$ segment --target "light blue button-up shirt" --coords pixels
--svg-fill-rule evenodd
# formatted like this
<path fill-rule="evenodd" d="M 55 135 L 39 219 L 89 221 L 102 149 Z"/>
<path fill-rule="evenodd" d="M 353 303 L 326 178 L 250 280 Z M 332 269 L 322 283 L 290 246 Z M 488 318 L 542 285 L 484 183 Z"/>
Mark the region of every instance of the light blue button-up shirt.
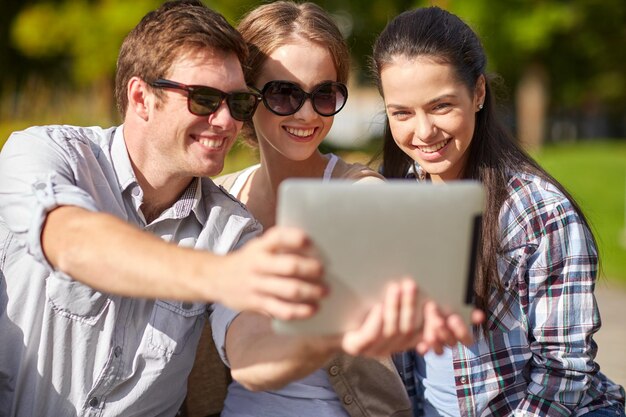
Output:
<path fill-rule="evenodd" d="M 0 416 L 125 416 L 174 416 L 186 393 L 186 379 L 191 369 L 207 309 L 204 303 L 128 298 L 99 292 L 52 268 L 43 255 L 40 236 L 48 212 L 59 205 L 72 205 L 95 211 L 107 212 L 177 245 L 223 254 L 240 246 L 261 230 L 242 205 L 206 178 L 194 180 L 176 203 L 148 225 L 140 210 L 143 194 L 130 164 L 121 127 L 105 129 L 94 127 L 44 126 L 13 133 L 0 155 Z"/>

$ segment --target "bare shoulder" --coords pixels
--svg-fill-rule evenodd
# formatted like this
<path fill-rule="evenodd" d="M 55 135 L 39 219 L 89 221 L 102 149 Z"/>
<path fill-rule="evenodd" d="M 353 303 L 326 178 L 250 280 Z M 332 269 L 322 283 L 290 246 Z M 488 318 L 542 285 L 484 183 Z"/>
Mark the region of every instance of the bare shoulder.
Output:
<path fill-rule="evenodd" d="M 238 171 L 232 173 L 226 174 L 212 179 L 215 184 L 224 188 L 229 191 L 232 187 L 237 178 L 242 172 L 243 171 Z"/>
<path fill-rule="evenodd" d="M 232 173 L 227 174 L 214 178 L 213 182 L 218 185 L 235 195 L 239 195 L 239 190 L 232 190 L 236 185 L 239 178 L 243 176 L 247 179 L 253 171 L 259 166 L 257 164 Z M 238 186 L 238 189 L 242 187 Z M 244 182 L 246 181 L 244 178 Z"/>
<path fill-rule="evenodd" d="M 368 166 L 358 163 L 349 163 L 339 158 L 332 176 L 335 178 L 348 179 L 357 182 L 377 182 L 384 181 L 384 178 L 379 174 Z"/>

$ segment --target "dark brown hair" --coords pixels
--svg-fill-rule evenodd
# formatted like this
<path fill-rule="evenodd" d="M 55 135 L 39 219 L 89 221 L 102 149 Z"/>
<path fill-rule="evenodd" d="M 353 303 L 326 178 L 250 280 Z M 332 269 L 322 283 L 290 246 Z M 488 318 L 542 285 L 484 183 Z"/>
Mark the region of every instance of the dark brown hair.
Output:
<path fill-rule="evenodd" d="M 124 118 L 128 103 L 127 90 L 128 81 L 135 75 L 146 81 L 152 81 L 166 76 L 173 62 L 184 54 L 203 49 L 209 49 L 226 53 L 235 53 L 242 64 L 247 59 L 247 47 L 241 36 L 226 20 L 223 16 L 207 7 L 199 0 L 168 1 L 157 9 L 146 14 L 138 24 L 127 36 L 122 44 L 117 62 L 115 94 L 119 112 Z M 154 90 L 157 95 L 162 94 L 160 90 Z"/>

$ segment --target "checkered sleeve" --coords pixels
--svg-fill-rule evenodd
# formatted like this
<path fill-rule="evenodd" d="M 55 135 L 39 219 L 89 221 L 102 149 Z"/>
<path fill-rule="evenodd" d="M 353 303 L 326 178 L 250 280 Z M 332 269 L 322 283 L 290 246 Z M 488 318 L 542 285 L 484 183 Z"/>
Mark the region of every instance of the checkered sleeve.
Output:
<path fill-rule="evenodd" d="M 595 363 L 596 345 L 591 336 L 600 328 L 600 318 L 593 292 L 597 268 L 597 252 L 590 232 L 567 199 L 559 193 L 548 194 L 543 190 L 533 190 L 539 195 L 530 197 L 536 203 L 526 207 L 525 222 L 536 238 L 536 250 L 529 254 L 526 262 L 528 281 L 528 287 L 522 296 L 527 299 L 521 302 L 527 307 L 528 334 L 532 358 L 530 365 L 530 379 L 525 398 L 517 405 L 514 415 L 559 416 L 570 415 L 578 406 L 598 369 Z"/>

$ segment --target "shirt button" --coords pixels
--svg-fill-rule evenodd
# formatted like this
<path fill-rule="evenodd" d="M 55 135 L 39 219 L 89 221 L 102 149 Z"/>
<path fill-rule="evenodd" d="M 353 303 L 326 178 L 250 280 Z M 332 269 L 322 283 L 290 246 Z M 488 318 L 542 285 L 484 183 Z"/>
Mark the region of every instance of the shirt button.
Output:
<path fill-rule="evenodd" d="M 335 365 L 332 365 L 329 370 L 329 374 L 332 376 L 337 376 L 339 373 L 339 367 Z"/>
<path fill-rule="evenodd" d="M 343 402 L 347 405 L 348 405 L 352 404 L 353 400 L 353 398 L 350 394 L 346 394 L 343 398 Z"/>
<path fill-rule="evenodd" d="M 114 350 L 114 355 L 115 357 L 119 357 L 122 353 L 122 348 L 120 346 L 116 346 Z"/>
<path fill-rule="evenodd" d="M 139 187 L 137 186 L 132 189 L 132 195 L 136 197 L 138 197 L 141 193 L 141 191 Z"/>
<path fill-rule="evenodd" d="M 464 376 L 460 378 L 460 382 L 464 384 L 467 382 L 467 378 Z"/>
<path fill-rule="evenodd" d="M 98 406 L 99 402 L 100 401 L 96 398 L 98 397 L 92 397 L 89 402 L 90 407 L 94 407 L 94 408 Z"/>
<path fill-rule="evenodd" d="M 192 308 L 193 304 L 189 302 L 185 302 L 182 304 L 182 308 L 186 310 L 190 310 Z"/>

